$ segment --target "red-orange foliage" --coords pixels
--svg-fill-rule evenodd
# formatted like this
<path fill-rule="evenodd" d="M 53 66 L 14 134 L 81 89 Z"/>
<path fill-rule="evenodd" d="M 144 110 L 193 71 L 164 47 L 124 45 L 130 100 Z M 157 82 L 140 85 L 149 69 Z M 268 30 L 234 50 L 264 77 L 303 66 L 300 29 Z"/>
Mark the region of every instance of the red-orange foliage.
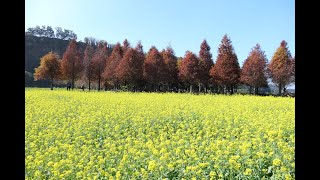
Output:
<path fill-rule="evenodd" d="M 134 91 L 136 86 L 137 88 L 138 83 L 143 79 L 143 67 L 144 59 L 142 47 L 140 41 L 135 49 L 129 48 L 120 62 L 118 68 L 116 69 L 117 75 L 117 76 L 120 80 L 120 81 L 134 85 Z"/>
<path fill-rule="evenodd" d="M 84 55 L 84 74 L 85 76 L 88 81 L 89 90 L 90 92 L 91 86 L 91 82 L 93 78 L 93 76 L 94 64 L 92 60 L 94 55 L 94 50 L 92 46 L 88 43 L 85 50 Z"/>
<path fill-rule="evenodd" d="M 247 58 L 244 62 L 241 73 L 241 82 L 247 85 L 255 88 L 255 95 L 258 91 L 258 88 L 267 86 L 267 59 L 265 53 L 261 49 L 260 45 L 256 43 L 256 45 L 252 50 Z"/>
<path fill-rule="evenodd" d="M 279 90 L 279 95 L 281 95 L 282 88 L 284 88 L 289 84 L 291 83 L 292 77 L 292 59 L 291 54 L 287 46 L 287 42 L 283 40 L 280 45 L 277 49 L 273 56 L 271 61 L 268 67 L 272 81 L 278 86 Z"/>
<path fill-rule="evenodd" d="M 161 55 L 155 46 L 152 46 L 147 54 L 144 64 L 144 76 L 147 81 L 151 84 L 152 84 L 155 89 L 159 84 L 164 83 L 165 62 L 164 61 Z"/>
<path fill-rule="evenodd" d="M 186 51 L 186 53 L 179 66 L 179 72 L 178 74 L 180 79 L 184 82 L 188 84 L 190 84 L 190 92 L 192 92 L 192 85 L 196 83 L 199 83 L 199 58 L 193 53 L 189 51 Z"/>
<path fill-rule="evenodd" d="M 71 40 L 64 54 L 63 53 L 63 58 L 61 64 L 61 68 L 64 79 L 71 81 L 72 89 L 74 88 L 74 84 L 76 79 L 80 78 L 82 70 L 83 70 L 83 63 L 81 58 L 81 54 L 77 47 L 76 41 L 74 39 L 72 40 Z"/>
<path fill-rule="evenodd" d="M 211 49 L 209 45 L 207 44 L 206 40 L 202 40 L 204 41 L 201 43 L 199 54 L 199 75 L 199 81 L 207 86 L 211 78 L 210 74 L 210 70 L 214 65 L 212 57 L 212 53 L 211 55 L 210 50 Z"/>
<path fill-rule="evenodd" d="M 118 79 L 116 75 L 116 69 L 118 66 L 123 56 L 123 52 L 120 43 L 117 43 L 113 49 L 113 50 L 106 63 L 103 76 L 107 81 L 111 81 L 115 87 L 115 89 L 118 81 Z"/>
<path fill-rule="evenodd" d="M 294 84 L 295 80 L 295 57 L 293 57 L 291 61 L 291 82 L 293 82 Z"/>
<path fill-rule="evenodd" d="M 137 83 L 136 81 L 137 86 L 142 85 L 142 84 L 144 81 L 143 73 L 144 69 L 145 55 L 144 50 L 143 52 L 143 47 L 140 41 L 136 44 L 135 50 L 137 54 L 137 63 L 135 63 L 135 68 L 138 69 L 139 69 L 138 72 L 139 76 L 138 74 Z"/>
<path fill-rule="evenodd" d="M 164 60 L 165 66 L 164 77 L 164 81 L 170 84 L 178 82 L 178 72 L 177 61 L 177 57 L 176 57 L 173 49 L 169 46 L 164 50 L 162 50 L 161 54 Z"/>
<path fill-rule="evenodd" d="M 123 41 L 122 51 L 123 49 L 123 56 L 125 54 L 127 50 L 131 48 L 130 45 L 129 41 L 126 39 Z"/>
<path fill-rule="evenodd" d="M 108 52 L 107 43 L 99 43 L 98 46 L 94 56 L 92 60 L 93 66 L 93 74 L 92 79 L 98 83 L 98 91 L 100 91 L 101 87 L 102 77 L 103 79 L 103 74 L 108 56 L 109 56 Z"/>
<path fill-rule="evenodd" d="M 224 35 L 218 50 L 218 54 L 217 59 L 215 64 L 210 71 L 210 75 L 213 77 L 214 81 L 218 83 L 220 85 L 224 86 L 229 90 L 230 90 L 231 94 L 233 93 L 233 89 L 240 81 L 240 68 L 236 53 L 235 54 L 234 49 L 231 43 L 231 40 L 226 36 L 228 35 Z"/>
<path fill-rule="evenodd" d="M 60 68 L 60 63 L 59 56 L 51 51 L 47 54 L 43 56 L 40 60 L 40 65 L 37 69 L 36 67 L 35 70 L 34 76 L 35 80 L 48 79 L 52 80 L 51 81 L 51 91 L 53 88 L 53 80 L 59 77 L 61 73 Z"/>
<path fill-rule="evenodd" d="M 144 50 L 143 52 L 143 47 L 140 41 L 139 41 L 136 46 L 134 50 L 135 54 L 134 62 L 131 63 L 131 69 L 133 77 L 133 81 L 136 85 L 143 80 L 143 67 L 145 59 Z"/>

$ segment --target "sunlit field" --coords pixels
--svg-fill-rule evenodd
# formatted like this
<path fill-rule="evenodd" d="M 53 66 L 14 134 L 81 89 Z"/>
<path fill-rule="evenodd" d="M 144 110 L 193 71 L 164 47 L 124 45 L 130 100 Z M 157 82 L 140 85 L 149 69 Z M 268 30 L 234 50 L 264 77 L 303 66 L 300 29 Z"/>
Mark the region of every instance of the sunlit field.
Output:
<path fill-rule="evenodd" d="M 168 93 L 136 93 L 114 92 L 83 92 L 79 90 L 72 91 L 26 88 L 25 93 L 25 179 L 170 179 L 174 178 L 181 179 L 295 179 L 295 99 L 287 97 L 266 97 L 246 95 L 199 95 Z"/>

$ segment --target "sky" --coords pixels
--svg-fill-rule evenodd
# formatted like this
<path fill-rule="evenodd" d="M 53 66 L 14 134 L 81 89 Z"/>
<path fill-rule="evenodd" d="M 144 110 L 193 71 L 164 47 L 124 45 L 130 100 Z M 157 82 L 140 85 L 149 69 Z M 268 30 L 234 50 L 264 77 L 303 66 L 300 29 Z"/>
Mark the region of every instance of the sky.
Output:
<path fill-rule="evenodd" d="M 122 43 L 126 37 L 133 47 L 139 42 L 140 40 L 146 53 L 152 45 L 156 46 L 159 51 L 165 48 L 169 45 L 174 49 L 176 56 L 183 57 L 187 49 L 198 55 L 201 43 L 205 38 L 210 47 L 214 62 L 216 61 L 218 48 L 224 35 L 227 34 L 231 41 L 241 66 L 253 47 L 258 43 L 266 54 L 268 61 L 270 62 L 274 53 L 279 46 L 282 40 L 287 41 L 290 52 L 294 57 L 295 53 L 295 0 L 162 0 L 160 1 L 150 0 L 45 0 L 25 0 L 25 30 L 30 27 L 48 25 L 53 28 L 58 27 L 65 29 L 71 30 L 77 34 L 78 40 L 82 41 L 86 37 L 92 37 L 98 40 L 104 40 L 111 44 Z"/>

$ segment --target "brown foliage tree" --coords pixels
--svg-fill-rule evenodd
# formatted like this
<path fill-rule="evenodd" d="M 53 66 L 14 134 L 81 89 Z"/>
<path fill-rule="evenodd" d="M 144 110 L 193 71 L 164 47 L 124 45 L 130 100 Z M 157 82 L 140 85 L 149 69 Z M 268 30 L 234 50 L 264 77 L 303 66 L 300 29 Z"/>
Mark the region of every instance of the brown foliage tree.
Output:
<path fill-rule="evenodd" d="M 272 81 L 278 86 L 279 90 L 279 95 L 283 94 L 282 93 L 282 89 L 286 87 L 287 85 L 291 83 L 292 77 L 292 64 L 291 60 L 292 60 L 291 54 L 287 46 L 287 42 L 283 40 L 280 45 L 277 49 L 273 56 L 271 61 L 268 67 Z"/>
<path fill-rule="evenodd" d="M 129 41 L 126 39 L 123 41 L 122 51 L 123 49 L 123 56 L 125 54 L 127 50 L 131 48 Z"/>
<path fill-rule="evenodd" d="M 226 36 L 228 35 L 224 35 L 218 50 L 218 54 L 216 62 L 216 64 L 211 68 L 210 73 L 214 80 L 216 82 L 223 87 L 224 87 L 232 94 L 235 87 L 240 81 L 240 68 L 236 53 L 235 54 L 234 49 L 231 43 L 231 40 Z"/>
<path fill-rule="evenodd" d="M 43 56 L 40 60 L 40 65 L 37 69 L 36 67 L 35 70 L 34 76 L 35 80 L 48 79 L 50 79 L 51 83 L 51 90 L 53 90 L 53 83 L 54 79 L 59 78 L 59 77 L 61 74 L 60 67 L 60 63 L 59 56 L 51 51 L 47 54 Z"/>
<path fill-rule="evenodd" d="M 184 57 L 180 63 L 179 67 L 179 71 L 178 75 L 181 80 L 186 83 L 190 85 L 190 93 L 192 93 L 192 88 L 193 84 L 198 83 L 199 83 L 199 58 L 193 53 L 189 51 L 186 51 L 186 53 Z"/>
<path fill-rule="evenodd" d="M 93 66 L 93 74 L 92 79 L 98 83 L 98 91 L 100 91 L 101 87 L 102 77 L 103 79 L 103 73 L 105 69 L 106 62 L 108 58 L 109 54 L 108 52 L 107 43 L 105 42 L 101 42 L 103 43 L 99 43 L 96 51 L 92 60 Z"/>
<path fill-rule="evenodd" d="M 204 41 L 201 43 L 199 54 L 199 69 L 200 67 L 199 76 L 199 93 L 201 90 L 201 84 L 204 84 L 205 86 L 205 92 L 208 86 L 211 76 L 210 75 L 210 70 L 214 65 L 212 57 L 212 55 L 210 52 L 211 47 L 207 44 L 206 40 L 202 40 Z"/>
<path fill-rule="evenodd" d="M 161 55 L 155 46 L 152 46 L 147 54 L 144 64 L 144 76 L 148 83 L 150 83 L 153 87 L 155 91 L 159 90 L 160 86 L 160 84 L 164 83 L 164 82 L 165 63 Z"/>
<path fill-rule="evenodd" d="M 293 57 L 291 61 L 291 82 L 294 83 L 295 81 L 295 57 Z"/>
<path fill-rule="evenodd" d="M 75 39 L 71 40 L 64 54 L 63 53 L 63 58 L 61 64 L 61 68 L 64 79 L 71 81 L 72 89 L 74 88 L 74 84 L 76 79 L 80 78 L 82 70 L 83 70 L 83 64 L 80 51 L 77 49 L 77 45 Z"/>
<path fill-rule="evenodd" d="M 177 61 L 177 57 L 176 57 L 173 49 L 171 49 L 173 48 L 169 46 L 164 50 L 162 50 L 161 54 L 164 60 L 165 66 L 164 76 L 165 82 L 169 84 L 168 88 L 171 89 L 173 85 L 173 84 L 178 82 L 178 72 Z"/>
<path fill-rule="evenodd" d="M 252 50 L 247 58 L 244 62 L 241 73 L 241 79 L 240 77 L 241 82 L 249 86 L 251 91 L 251 87 L 254 87 L 254 93 L 257 94 L 258 92 L 258 88 L 261 87 L 266 87 L 267 85 L 267 59 L 265 53 L 261 49 L 260 45 L 256 43 L 256 45 Z"/>
<path fill-rule="evenodd" d="M 116 70 L 117 76 L 126 86 L 128 83 L 132 85 L 132 90 L 136 92 L 136 88 L 143 77 L 143 67 L 144 59 L 142 47 L 140 41 L 135 49 L 129 48 L 120 62 L 119 65 Z"/>
<path fill-rule="evenodd" d="M 134 63 L 132 65 L 132 71 L 134 76 L 133 81 L 135 85 L 134 88 L 135 91 L 135 87 L 141 85 L 141 84 L 143 80 L 143 67 L 145 59 L 144 50 L 143 52 L 143 47 L 140 41 L 139 41 L 134 49 L 136 54 Z"/>
<path fill-rule="evenodd" d="M 93 75 L 94 65 L 92 60 L 94 55 L 94 50 L 91 44 L 89 43 L 88 43 L 85 50 L 84 55 L 84 73 L 85 77 L 88 81 L 88 87 L 90 92 L 91 88 L 91 82 L 93 78 Z"/>
<path fill-rule="evenodd" d="M 117 43 L 113 49 L 113 50 L 106 63 L 104 71 L 103 76 L 107 81 L 111 81 L 115 89 L 117 89 L 118 82 L 119 80 L 116 75 L 116 69 L 118 66 L 123 56 L 123 52 L 120 43 Z"/>

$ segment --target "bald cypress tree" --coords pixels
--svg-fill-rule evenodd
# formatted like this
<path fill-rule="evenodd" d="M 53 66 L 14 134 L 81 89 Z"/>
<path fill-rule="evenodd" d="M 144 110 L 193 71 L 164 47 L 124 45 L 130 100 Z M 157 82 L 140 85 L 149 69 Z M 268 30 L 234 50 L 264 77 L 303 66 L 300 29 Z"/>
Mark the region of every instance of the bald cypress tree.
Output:
<path fill-rule="evenodd" d="M 64 79 L 66 79 L 69 81 L 71 81 L 72 88 L 73 90 L 75 82 L 79 77 L 80 79 L 81 75 L 83 68 L 83 62 L 81 58 L 81 54 L 79 50 L 78 49 L 75 39 L 71 40 L 64 54 L 63 53 L 63 58 L 61 64 L 61 68 Z"/>
<path fill-rule="evenodd" d="M 275 83 L 279 90 L 277 94 L 282 95 L 282 89 L 286 87 L 287 85 L 291 83 L 292 77 L 292 59 L 291 54 L 287 46 L 287 42 L 283 40 L 280 44 L 273 56 L 270 63 L 268 67 L 272 81 L 273 82 Z"/>
<path fill-rule="evenodd" d="M 225 88 L 233 95 L 233 91 L 236 86 L 240 81 L 240 68 L 237 56 L 231 43 L 231 41 L 227 35 L 224 35 L 218 50 L 218 54 L 217 58 L 216 63 L 210 70 L 210 74 L 217 83 L 224 88 Z"/>
<path fill-rule="evenodd" d="M 144 62 L 144 76 L 147 81 L 147 82 L 153 86 L 153 90 L 155 91 L 159 90 L 161 83 L 162 85 L 165 81 L 165 63 L 163 58 L 158 50 L 155 46 L 152 46 L 149 50 L 147 54 L 146 58 Z"/>
<path fill-rule="evenodd" d="M 177 56 L 176 58 L 173 48 L 169 46 L 165 48 L 167 49 L 163 49 L 161 53 L 162 56 L 164 60 L 165 66 L 165 70 L 164 74 L 165 78 L 165 81 L 168 85 L 168 90 L 172 89 L 174 84 L 178 82 L 178 75 L 177 60 Z"/>
<path fill-rule="evenodd" d="M 91 82 L 93 78 L 93 61 L 92 61 L 94 54 L 94 50 L 91 44 L 87 43 L 86 50 L 85 48 L 84 55 L 84 74 L 85 78 L 88 80 L 88 84 L 89 92 L 91 89 Z"/>
<path fill-rule="evenodd" d="M 113 50 L 106 63 L 104 71 L 103 76 L 104 77 L 106 81 L 110 81 L 113 85 L 115 90 L 117 88 L 119 81 L 119 80 L 116 73 L 116 69 L 118 66 L 123 56 L 123 51 L 121 46 L 120 43 L 117 43 L 113 49 Z"/>
<path fill-rule="evenodd" d="M 254 93 L 257 94 L 258 92 L 258 88 L 261 87 L 266 87 L 267 85 L 267 59 L 265 53 L 261 49 L 260 45 L 256 43 L 256 45 L 252 50 L 247 58 L 244 62 L 241 73 L 241 82 L 251 87 L 254 87 Z"/>
<path fill-rule="evenodd" d="M 97 81 L 98 86 L 98 90 L 99 92 L 101 88 L 101 84 L 103 79 L 103 75 L 105 68 L 106 62 L 109 56 L 108 48 L 107 47 L 107 43 L 103 42 L 102 42 L 100 43 L 99 43 L 93 58 L 92 60 L 93 66 L 93 76 L 92 76 L 94 81 Z"/>
<path fill-rule="evenodd" d="M 199 71 L 199 93 L 201 90 L 201 85 L 203 84 L 205 87 L 205 93 L 206 91 L 207 86 L 208 88 L 209 81 L 211 77 L 210 74 L 210 70 L 214 64 L 210 50 L 211 49 L 209 45 L 207 44 L 206 40 L 202 40 L 204 41 L 201 44 L 199 54 Z"/>
<path fill-rule="evenodd" d="M 189 51 L 186 51 L 186 53 L 184 57 L 179 65 L 179 77 L 185 84 L 189 84 L 190 86 L 190 93 L 192 93 L 192 90 L 193 84 L 198 83 L 199 83 L 199 58 L 193 53 Z"/>

